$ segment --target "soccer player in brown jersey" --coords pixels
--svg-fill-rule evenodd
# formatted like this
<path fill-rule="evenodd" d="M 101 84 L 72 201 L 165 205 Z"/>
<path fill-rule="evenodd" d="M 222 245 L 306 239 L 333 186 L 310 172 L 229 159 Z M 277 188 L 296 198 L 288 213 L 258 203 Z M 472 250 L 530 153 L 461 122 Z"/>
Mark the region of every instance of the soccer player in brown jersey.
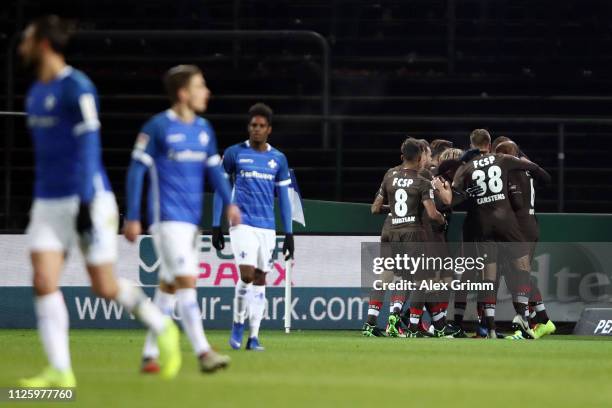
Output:
<path fill-rule="evenodd" d="M 384 333 L 377 325 L 378 317 L 383 306 L 386 290 L 381 290 L 371 289 L 368 307 L 367 319 L 362 329 L 362 335 L 370 337 L 385 337 Z M 383 194 L 383 182 L 395 172 L 396 173 L 401 166 L 397 166 L 387 170 L 380 187 L 377 192 L 375 200 L 371 206 L 371 210 L 372 214 L 388 214 L 390 209 L 386 198 Z M 384 221 L 381 233 L 381 242 L 387 238 L 391 218 L 387 216 Z M 381 275 L 383 283 L 392 283 L 395 277 L 393 271 L 386 270 Z M 397 333 L 393 330 L 391 335 L 400 334 L 398 329 Z M 392 298 L 391 302 L 392 312 L 394 302 Z M 389 326 L 386 333 L 389 334 Z"/>
<path fill-rule="evenodd" d="M 422 252 L 422 245 L 426 238 L 423 223 L 423 214 L 425 213 L 435 222 L 444 223 L 444 218 L 436 209 L 433 200 L 433 189 L 430 182 L 418 174 L 422 167 L 423 153 L 422 144 L 414 138 L 408 138 L 402 145 L 402 165 L 387 172 L 383 181 L 378 195 L 373 205 L 373 212 L 383 212 L 384 204 L 388 202 L 389 220 L 381 237 L 384 252 L 389 252 L 389 243 L 405 243 L 400 250 L 408 250 L 410 256 L 420 256 Z M 412 336 L 417 336 L 418 329 L 411 325 Z M 422 314 L 423 303 L 420 303 L 420 313 Z M 398 319 L 400 310 L 396 310 L 396 316 Z"/>
<path fill-rule="evenodd" d="M 475 129 L 470 136 L 471 147 L 479 149 L 481 154 L 474 157 L 459 168 L 453 180 L 453 186 L 460 191 L 468 183 L 473 181 L 483 189 L 483 193 L 474 199 L 474 205 L 470 210 L 477 225 L 475 234 L 480 257 L 486 256 L 483 281 L 494 287 L 497 276 L 497 261 L 499 249 L 504 249 L 504 253 L 510 261 L 510 266 L 515 271 L 516 281 L 514 299 L 519 300 L 517 314 L 513 320 L 513 324 L 517 324 L 525 333 L 532 333 L 528 323 L 528 302 L 523 300 L 529 298 L 531 288 L 529 280 L 528 248 L 521 244 L 524 240 L 513 210 L 508 199 L 508 173 L 513 170 L 528 170 L 536 180 L 550 182 L 550 175 L 536 164 L 507 155 L 490 153 L 491 139 L 489 132 L 484 129 Z M 497 338 L 495 327 L 495 316 L 496 294 L 494 289 L 481 291 L 480 297 L 483 303 L 489 338 Z M 509 245 L 502 245 L 502 243 L 512 243 Z"/>
<path fill-rule="evenodd" d="M 529 172 L 521 170 L 511 171 L 508 177 L 508 188 L 510 196 L 509 198 L 525 240 L 529 245 L 529 266 L 533 261 L 536 245 L 539 239 L 539 228 L 535 212 L 535 192 L 534 181 Z M 554 333 L 557 330 L 554 324 L 548 317 L 541 293 L 538 287 L 536 278 L 531 274 L 531 295 L 529 300 L 530 318 L 530 323 L 533 329 L 535 338 L 540 338 L 546 335 Z M 521 157 L 521 152 L 517 145 L 509 139 L 498 144 L 495 149 L 495 153 L 499 153 L 508 154 L 517 157 Z"/>

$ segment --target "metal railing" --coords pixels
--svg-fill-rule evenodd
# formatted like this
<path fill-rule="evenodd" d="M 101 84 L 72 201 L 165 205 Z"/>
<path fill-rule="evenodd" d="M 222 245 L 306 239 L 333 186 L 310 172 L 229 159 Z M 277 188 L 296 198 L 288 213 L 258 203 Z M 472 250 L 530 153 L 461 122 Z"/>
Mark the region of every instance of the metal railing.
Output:
<path fill-rule="evenodd" d="M 90 31 L 79 31 L 74 37 L 78 39 L 132 39 L 197 40 L 211 39 L 218 40 L 270 39 L 275 40 L 313 41 L 320 47 L 322 68 L 321 81 L 321 114 L 326 118 L 330 113 L 330 48 L 326 39 L 317 32 L 302 30 L 219 30 L 215 31 L 203 30 L 94 30 Z M 5 184 L 4 188 L 5 200 L 4 205 L 5 225 L 8 229 L 11 211 L 10 202 L 11 193 L 12 151 L 14 144 L 15 127 L 12 116 L 8 116 L 6 126 L 4 160 Z M 15 33 L 10 39 L 6 54 L 6 111 L 10 112 L 14 111 L 14 81 L 15 52 L 21 33 Z M 328 121 L 321 121 L 321 130 L 324 142 L 328 143 Z"/>

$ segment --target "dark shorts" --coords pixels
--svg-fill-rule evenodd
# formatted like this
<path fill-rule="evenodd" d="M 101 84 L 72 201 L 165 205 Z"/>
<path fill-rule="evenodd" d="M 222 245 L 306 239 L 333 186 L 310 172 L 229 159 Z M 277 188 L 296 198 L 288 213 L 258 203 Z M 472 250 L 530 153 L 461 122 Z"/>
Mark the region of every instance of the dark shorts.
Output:
<path fill-rule="evenodd" d="M 395 258 L 397 254 L 402 257 L 406 255 L 409 257 L 420 257 L 424 255 L 425 251 L 424 240 L 425 242 L 425 232 L 421 229 L 388 229 L 381 234 L 381 241 L 380 256 L 388 258 Z M 392 271 L 398 276 L 406 278 L 412 278 L 414 274 L 407 275 L 402 271 L 396 271 Z"/>

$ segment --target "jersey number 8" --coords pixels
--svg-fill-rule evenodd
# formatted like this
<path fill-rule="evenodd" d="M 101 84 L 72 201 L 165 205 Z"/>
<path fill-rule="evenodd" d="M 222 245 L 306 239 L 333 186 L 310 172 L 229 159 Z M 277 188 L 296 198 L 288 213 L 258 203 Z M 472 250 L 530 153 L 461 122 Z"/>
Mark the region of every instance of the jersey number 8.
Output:
<path fill-rule="evenodd" d="M 408 198 L 408 195 L 405 189 L 399 189 L 395 191 L 395 200 L 394 211 L 397 217 L 401 217 L 405 216 L 408 211 L 408 207 L 406 202 Z"/>
<path fill-rule="evenodd" d="M 503 182 L 501 178 L 502 174 L 502 171 L 500 167 L 495 165 L 488 168 L 486 175 L 484 170 L 475 170 L 472 174 L 472 178 L 483 191 L 480 195 L 481 196 L 485 195 L 489 189 L 492 193 L 498 193 L 502 191 L 503 187 Z M 488 181 L 486 184 L 485 181 L 488 177 Z"/>

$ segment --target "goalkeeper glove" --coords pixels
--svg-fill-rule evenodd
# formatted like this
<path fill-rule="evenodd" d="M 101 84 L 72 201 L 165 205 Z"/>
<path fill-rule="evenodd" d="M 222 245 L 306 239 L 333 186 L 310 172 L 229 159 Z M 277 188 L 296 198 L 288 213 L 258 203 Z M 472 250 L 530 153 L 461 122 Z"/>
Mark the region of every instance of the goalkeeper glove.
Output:
<path fill-rule="evenodd" d="M 293 259 L 294 255 L 294 243 L 293 234 L 286 234 L 285 237 L 283 246 L 282 251 L 286 261 L 290 259 Z"/>
<path fill-rule="evenodd" d="M 212 230 L 212 244 L 215 249 L 220 251 L 220 250 L 224 249 L 225 245 L 225 242 L 224 235 L 221 230 L 221 227 L 213 227 Z"/>

